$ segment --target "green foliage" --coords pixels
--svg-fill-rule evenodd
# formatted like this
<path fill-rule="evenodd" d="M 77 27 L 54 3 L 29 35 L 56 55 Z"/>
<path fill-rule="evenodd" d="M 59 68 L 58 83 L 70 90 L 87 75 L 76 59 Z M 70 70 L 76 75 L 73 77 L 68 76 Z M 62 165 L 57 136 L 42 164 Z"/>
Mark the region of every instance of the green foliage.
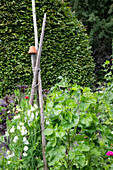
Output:
<path fill-rule="evenodd" d="M 77 82 L 78 84 L 90 86 L 93 82 L 93 75 L 94 66 L 93 59 L 91 55 L 91 48 L 89 45 L 89 40 L 84 27 L 80 21 L 73 17 L 70 10 L 65 3 L 63 3 L 57 0 L 46 0 L 42 1 L 40 0 L 36 0 L 36 11 L 38 30 L 38 35 L 40 35 L 41 31 L 43 16 L 46 11 L 47 16 L 45 32 L 41 60 L 41 66 L 42 82 L 43 88 L 48 88 L 58 81 L 57 77 L 61 75 L 68 78 L 70 82 Z M 0 95 L 2 96 L 6 93 L 11 93 L 17 84 L 26 84 L 31 85 L 33 76 L 31 66 L 31 58 L 28 52 L 30 46 L 34 44 L 34 34 L 32 14 L 32 5 L 30 0 L 18 0 L 11 1 L 3 0 L 1 3 L 1 24 L 2 28 L 1 46 L 1 50 L 0 71 L 1 75 L 0 79 L 2 80 L 0 83 Z"/>
<path fill-rule="evenodd" d="M 113 155 L 113 86 L 111 85 L 100 92 L 92 93 L 89 87 L 84 88 L 75 84 L 71 85 L 62 79 L 62 81 L 51 88 L 50 93 L 48 94 L 44 111 L 45 124 L 45 128 L 44 132 L 46 136 L 46 155 L 48 167 L 49 170 L 72 170 L 76 169 L 87 170 L 97 169 L 112 170 L 113 164 L 112 156 L 106 155 L 110 150 Z M 9 144 L 9 148 L 6 152 L 4 150 L 5 156 L 2 155 L 3 152 L 0 153 L 0 169 L 38 169 L 42 170 L 44 167 L 42 159 L 41 135 L 39 110 L 36 104 L 32 107 L 30 106 L 27 98 L 21 98 L 21 101 L 14 111 L 14 116 L 12 120 L 7 120 L 7 130 L 4 136 L 0 136 L 0 141 Z M 15 91 L 16 97 L 21 96 L 18 91 Z M 8 143 L 8 139 L 11 141 Z"/>
<path fill-rule="evenodd" d="M 65 0 L 71 3 L 68 4 L 72 7 L 73 14 L 76 15 L 79 20 L 83 20 L 82 21 L 84 25 L 87 29 L 87 32 L 90 38 L 90 42 L 92 43 L 93 49 L 93 55 L 95 59 L 96 67 L 96 68 L 95 72 L 97 76 L 97 81 L 99 78 L 102 82 L 103 78 L 103 74 L 99 71 L 102 69 L 102 64 L 106 61 L 104 60 L 109 59 L 109 57 L 112 53 L 112 45 L 111 47 L 113 36 L 113 0 L 109 1 L 110 0 L 95 0 L 97 1 L 89 0 Z"/>
<path fill-rule="evenodd" d="M 81 18 L 85 26 L 87 26 L 90 37 L 93 41 L 94 40 L 94 36 L 98 36 L 99 40 L 100 39 L 104 37 L 104 38 L 109 39 L 110 42 L 112 40 L 113 32 L 112 28 L 113 26 L 113 21 L 112 17 L 113 11 L 113 0 L 109 1 L 109 0 L 102 1 L 104 0 L 99 0 L 95 1 L 89 0 L 84 1 L 80 0 L 66 0 L 71 3 L 70 4 L 72 7 L 72 11 L 74 11 L 74 13 L 80 20 Z"/>
<path fill-rule="evenodd" d="M 104 85 L 111 86 L 113 82 L 113 60 L 111 60 L 111 61 L 112 64 L 110 69 L 110 61 L 109 60 L 105 60 L 107 61 L 103 64 L 104 70 L 103 70 L 105 73 L 104 79 L 105 81 Z"/>
<path fill-rule="evenodd" d="M 112 113 L 113 109 L 112 107 L 113 103 L 113 88 L 104 90 L 103 94 L 99 92 L 95 93 L 91 93 L 89 88 L 83 88 L 74 84 L 70 89 L 68 84 L 63 82 L 63 88 L 61 88 L 61 84 L 57 84 L 51 91 L 46 102 L 46 108 L 45 112 L 46 120 L 46 126 L 45 133 L 47 142 L 46 151 L 46 156 L 48 161 L 49 169 L 51 170 L 55 170 L 65 169 L 69 170 L 76 169 L 91 169 L 89 170 L 96 169 L 112 169 L 112 160 L 105 155 L 108 150 L 113 150 L 112 145 L 113 140 L 112 135 L 113 117 Z"/>

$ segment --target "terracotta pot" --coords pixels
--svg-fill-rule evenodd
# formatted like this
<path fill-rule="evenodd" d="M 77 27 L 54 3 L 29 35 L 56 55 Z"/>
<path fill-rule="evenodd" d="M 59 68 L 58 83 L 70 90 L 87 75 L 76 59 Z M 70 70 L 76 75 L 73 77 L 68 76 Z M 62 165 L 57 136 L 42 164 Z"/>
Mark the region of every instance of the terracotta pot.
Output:
<path fill-rule="evenodd" d="M 35 46 L 30 46 L 28 54 L 29 53 L 30 54 L 37 53 L 36 48 L 35 50 Z"/>

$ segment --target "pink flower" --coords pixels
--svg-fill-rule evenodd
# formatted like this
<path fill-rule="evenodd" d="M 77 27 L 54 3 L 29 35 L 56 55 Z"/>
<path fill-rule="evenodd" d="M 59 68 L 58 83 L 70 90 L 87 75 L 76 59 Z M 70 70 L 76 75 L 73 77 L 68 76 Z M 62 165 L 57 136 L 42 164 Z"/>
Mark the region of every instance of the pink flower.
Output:
<path fill-rule="evenodd" d="M 83 137 L 86 138 L 88 137 Z"/>
<path fill-rule="evenodd" d="M 29 97 L 27 96 L 25 96 L 25 99 L 29 99 Z"/>
<path fill-rule="evenodd" d="M 113 152 L 111 151 L 109 151 L 105 154 L 108 156 L 113 156 Z"/>
<path fill-rule="evenodd" d="M 67 90 L 70 91 L 70 89 Z"/>
<path fill-rule="evenodd" d="M 15 113 L 18 113 L 18 111 L 15 111 Z"/>

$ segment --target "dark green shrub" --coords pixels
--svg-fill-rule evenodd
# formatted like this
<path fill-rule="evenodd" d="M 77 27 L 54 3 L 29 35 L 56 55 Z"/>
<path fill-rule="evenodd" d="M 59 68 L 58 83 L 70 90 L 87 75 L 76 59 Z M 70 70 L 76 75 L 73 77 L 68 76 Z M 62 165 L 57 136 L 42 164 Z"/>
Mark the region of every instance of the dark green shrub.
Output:
<path fill-rule="evenodd" d="M 66 5 L 66 3 L 63 3 L 57 0 L 46 0 L 42 1 L 38 0 L 36 2 L 36 10 L 38 30 L 38 35 L 41 35 L 41 30 L 43 17 L 45 12 L 47 13 L 47 16 L 45 32 L 41 60 L 41 66 L 42 82 L 43 88 L 48 88 L 58 81 L 57 77 L 61 75 L 68 78 L 71 83 L 76 82 L 81 85 L 89 86 L 93 83 L 94 77 L 93 73 L 94 67 L 93 59 L 91 55 L 91 48 L 89 45 L 89 40 L 84 27 L 81 22 L 74 18 L 72 16 L 70 9 Z M 1 8 L 1 24 L 2 28 L 1 30 L 2 34 L 1 41 L 1 53 L 0 67 L 1 79 L 4 79 L 1 82 L 1 90 L 0 92 L 3 96 L 6 92 L 10 94 L 17 84 L 26 84 L 30 85 L 32 82 L 32 78 L 31 59 L 28 53 L 29 47 L 34 44 L 34 34 L 32 14 L 32 4 L 30 0 L 8 0 L 3 0 Z"/>

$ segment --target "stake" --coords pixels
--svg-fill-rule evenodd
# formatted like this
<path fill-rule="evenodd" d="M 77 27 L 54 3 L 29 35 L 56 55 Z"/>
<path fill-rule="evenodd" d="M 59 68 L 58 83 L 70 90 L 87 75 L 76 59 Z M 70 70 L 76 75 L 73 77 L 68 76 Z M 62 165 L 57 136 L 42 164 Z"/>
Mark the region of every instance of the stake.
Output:
<path fill-rule="evenodd" d="M 38 37 L 37 24 L 36 19 L 35 4 L 35 0 L 32 0 L 32 8 L 33 20 L 34 28 L 35 42 L 35 48 L 37 52 L 36 58 L 35 57 L 35 56 L 30 59 L 33 60 L 32 64 L 32 68 L 35 67 L 36 63 L 36 59 L 38 57 Z M 34 89 L 34 94 L 33 94 L 31 98 L 30 96 L 30 99 L 29 104 L 33 106 L 35 94 L 35 90 L 37 94 L 37 103 L 39 106 L 39 101 L 38 100 L 39 96 L 38 92 L 38 88 L 37 85 Z M 37 77 L 36 84 L 38 84 L 38 79 Z M 32 70 L 34 71 L 34 69 Z M 33 73 L 34 76 L 34 72 Z"/>
<path fill-rule="evenodd" d="M 33 75 L 34 77 L 35 65 L 36 63 L 35 54 L 37 54 L 37 52 L 35 48 L 35 46 L 30 46 L 29 51 L 28 53 L 31 54 L 31 61 L 32 65 Z"/>
<path fill-rule="evenodd" d="M 37 57 L 36 62 L 36 64 L 34 74 L 32 85 L 30 99 L 30 103 L 32 100 L 34 93 L 35 95 L 35 90 L 34 86 L 35 87 L 37 83 L 37 74 L 38 76 L 38 82 L 39 98 L 40 113 L 41 123 L 42 139 L 42 146 L 43 158 L 44 166 L 44 170 L 45 170 L 49 169 L 47 167 L 47 163 L 45 155 L 45 148 L 46 142 L 44 132 L 44 122 L 43 107 L 43 103 L 42 88 L 41 80 L 40 67 L 40 62 L 42 47 L 44 34 L 46 19 L 46 14 L 45 12 L 42 26 L 42 30 L 40 39 L 40 43 Z"/>
<path fill-rule="evenodd" d="M 37 25 L 36 18 L 35 5 L 35 0 L 32 0 L 32 9 L 33 19 L 34 27 L 35 41 L 35 48 L 37 52 L 38 50 L 38 36 Z"/>
<path fill-rule="evenodd" d="M 49 169 L 47 167 L 47 163 L 46 159 L 45 152 L 46 141 L 44 133 L 45 126 L 44 125 L 44 118 L 43 105 L 43 101 L 42 90 L 41 75 L 40 71 L 39 69 L 38 76 L 38 83 L 39 97 L 39 102 L 40 110 L 41 124 L 42 139 L 42 148 L 43 158 L 44 166 L 44 170 L 45 170 Z"/>
<path fill-rule="evenodd" d="M 34 77 L 34 73 L 36 61 L 35 54 L 31 54 L 31 59 L 32 65 L 33 75 Z"/>

